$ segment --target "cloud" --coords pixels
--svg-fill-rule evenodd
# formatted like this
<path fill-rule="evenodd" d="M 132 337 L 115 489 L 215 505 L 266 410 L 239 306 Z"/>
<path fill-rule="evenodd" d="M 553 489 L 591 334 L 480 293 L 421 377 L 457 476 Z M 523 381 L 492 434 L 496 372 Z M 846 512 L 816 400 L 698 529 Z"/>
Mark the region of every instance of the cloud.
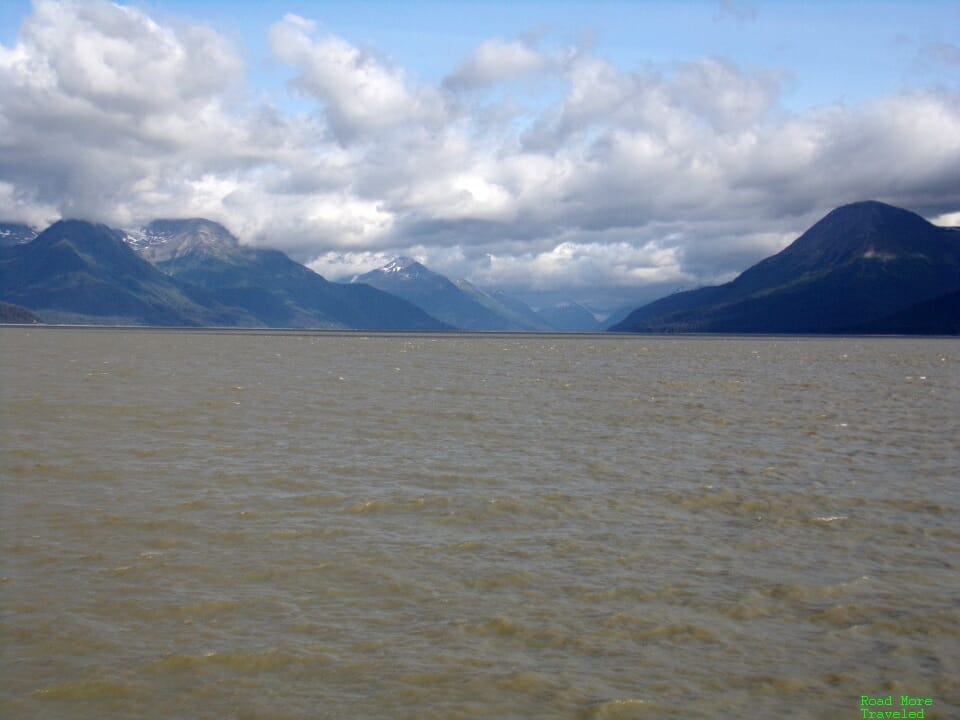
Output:
<path fill-rule="evenodd" d="M 713 128 L 720 132 L 733 132 L 758 124 L 774 108 L 779 95 L 782 82 L 782 73 L 770 72 L 746 74 L 730 62 L 714 58 L 708 58 L 693 62 L 682 63 L 672 80 L 677 103 L 687 105 L 695 115 L 710 123 Z"/>
<path fill-rule="evenodd" d="M 493 38 L 482 42 L 438 84 L 426 83 L 373 49 L 362 48 L 302 17 L 287 14 L 268 30 L 273 60 L 291 74 L 290 88 L 302 99 L 294 111 L 270 103 L 248 86 L 241 51 L 209 27 L 185 21 L 162 26 L 142 10 L 101 1 L 56 2 L 38 1 L 13 46 L 0 49 L 0 217 L 40 223 L 74 215 L 128 226 L 157 217 L 205 216 L 223 223 L 247 242 L 279 247 L 332 277 L 358 274 L 400 253 L 419 257 L 438 270 L 487 286 L 595 297 L 603 287 L 626 297 L 652 287 L 688 286 L 721 280 L 779 249 L 834 206 L 861 199 L 880 199 L 936 217 L 960 211 L 960 92 L 956 88 L 916 89 L 854 105 L 826 105 L 800 113 L 783 110 L 780 97 L 789 74 L 778 68 L 746 68 L 719 56 L 621 67 L 589 47 L 572 45 L 543 54 L 528 41 Z M 532 78 L 551 92 L 500 91 L 498 85 Z"/>
<path fill-rule="evenodd" d="M 372 55 L 331 34 L 317 36 L 315 23 L 295 15 L 288 14 L 270 30 L 270 44 L 277 59 L 297 69 L 298 75 L 292 82 L 293 87 L 322 103 L 334 134 L 344 143 L 373 132 L 392 129 L 410 122 L 442 122 L 444 117 L 444 103 L 439 93 L 431 87 L 410 87 L 403 70 L 389 65 Z"/>
<path fill-rule="evenodd" d="M 650 284 L 691 282 L 695 279 L 682 270 L 679 247 L 667 247 L 652 241 L 640 246 L 627 241 L 604 242 L 565 241 L 543 252 L 508 255 L 489 254 L 485 265 L 476 274 L 477 281 L 518 286 L 528 285 L 534 291 L 548 289 L 559 285 L 576 288 L 602 286 L 632 287 L 640 284 Z"/>
<path fill-rule="evenodd" d="M 960 227 L 960 211 L 952 213 L 946 213 L 929 219 L 934 224 L 946 227 Z"/>
<path fill-rule="evenodd" d="M 181 194 L 189 179 L 184 176 L 184 167 L 218 163 L 224 146 L 246 144 L 251 152 L 255 145 L 225 109 L 226 98 L 241 78 L 242 66 L 237 55 L 219 35 L 205 28 L 190 26 L 177 31 L 159 26 L 139 11 L 95 1 L 70 3 L 37 2 L 15 48 L 0 47 L 0 94 L 4 99 L 0 113 L 0 181 L 13 184 L 21 196 L 33 197 L 38 205 L 57 208 L 61 214 L 114 219 L 130 216 L 138 206 Z"/>
<path fill-rule="evenodd" d="M 312 269 L 325 277 L 336 280 L 349 280 L 359 275 L 384 266 L 397 256 L 393 253 L 380 251 L 328 251 L 318 256 L 307 265 Z"/>
<path fill-rule="evenodd" d="M 444 85 L 455 90 L 463 89 L 467 90 L 485 87 L 500 82 L 537 74 L 545 70 L 550 64 L 550 60 L 521 40 L 506 41 L 497 37 L 480 44 L 469 59 L 444 81 Z"/>

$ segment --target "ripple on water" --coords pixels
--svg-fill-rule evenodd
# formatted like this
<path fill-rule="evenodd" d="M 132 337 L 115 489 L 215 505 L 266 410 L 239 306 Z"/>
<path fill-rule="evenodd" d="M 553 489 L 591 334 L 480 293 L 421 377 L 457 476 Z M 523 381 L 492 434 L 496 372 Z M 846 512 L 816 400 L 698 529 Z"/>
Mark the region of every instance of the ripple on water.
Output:
<path fill-rule="evenodd" d="M 92 678 L 92 679 L 64 682 L 37 690 L 32 694 L 35 698 L 44 700 L 93 701 L 134 697 L 140 692 L 140 688 L 135 684 L 106 679 Z"/>
<path fill-rule="evenodd" d="M 675 713 L 675 709 L 668 706 L 661 705 L 651 701 L 638 699 L 616 699 L 597 703 L 581 716 L 586 720 L 640 720 L 644 718 L 663 718 Z"/>
<path fill-rule="evenodd" d="M 0 329 L 0 382 L 7 433 L 2 451 L 3 665 L 0 715 L 13 718 L 340 718 L 410 720 L 807 717 L 830 720 L 855 712 L 855 698 L 865 692 L 934 696 L 940 719 L 957 715 L 960 539 L 955 422 L 959 391 L 955 341 L 762 338 L 411 338 L 373 336 Z"/>

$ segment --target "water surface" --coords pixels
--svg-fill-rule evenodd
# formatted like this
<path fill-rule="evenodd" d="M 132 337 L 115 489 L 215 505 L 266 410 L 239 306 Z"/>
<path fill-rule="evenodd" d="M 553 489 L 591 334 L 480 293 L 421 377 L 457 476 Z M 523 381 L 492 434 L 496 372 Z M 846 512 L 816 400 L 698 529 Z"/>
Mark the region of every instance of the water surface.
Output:
<path fill-rule="evenodd" d="M 4 718 L 824 718 L 861 718 L 860 695 L 930 697 L 926 718 L 960 717 L 960 447 L 960 342 L 939 339 L 560 336 L 433 336 L 0 328 L 0 419 L 2 423 L 0 713 Z"/>

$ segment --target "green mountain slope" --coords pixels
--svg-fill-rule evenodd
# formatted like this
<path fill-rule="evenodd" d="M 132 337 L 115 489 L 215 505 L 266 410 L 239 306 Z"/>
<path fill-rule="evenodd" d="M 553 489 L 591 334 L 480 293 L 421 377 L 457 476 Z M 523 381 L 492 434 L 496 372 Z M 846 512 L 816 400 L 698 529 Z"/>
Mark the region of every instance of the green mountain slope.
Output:
<path fill-rule="evenodd" d="M 105 226 L 70 219 L 56 223 L 28 243 L 0 248 L 0 299 L 29 309 L 49 322 L 183 326 L 243 324 L 247 318 L 237 311 L 191 297 L 189 292 L 142 259 L 127 246 L 121 233 Z"/>

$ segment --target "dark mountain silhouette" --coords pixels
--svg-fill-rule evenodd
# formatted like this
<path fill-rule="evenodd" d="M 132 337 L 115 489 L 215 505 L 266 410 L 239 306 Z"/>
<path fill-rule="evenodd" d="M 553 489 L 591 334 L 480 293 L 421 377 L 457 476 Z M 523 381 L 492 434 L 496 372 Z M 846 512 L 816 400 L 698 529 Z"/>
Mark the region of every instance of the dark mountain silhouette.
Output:
<path fill-rule="evenodd" d="M 451 329 L 404 300 L 363 284 L 347 285 L 330 282 L 308 268 L 294 261 L 280 251 L 244 246 L 221 225 L 204 219 L 158 220 L 151 223 L 137 236 L 128 239 L 142 257 L 176 280 L 202 290 L 208 299 L 225 306 L 239 308 L 262 325 L 274 327 L 338 328 L 372 330 L 440 331 Z"/>
<path fill-rule="evenodd" d="M 468 283 L 463 283 L 461 287 L 444 276 L 433 271 L 411 258 L 400 257 L 382 267 L 354 278 L 353 283 L 365 283 L 407 300 L 434 317 L 460 330 L 473 331 L 520 331 L 533 329 L 530 323 L 514 313 L 504 314 L 497 301 Z"/>
<path fill-rule="evenodd" d="M 870 322 L 845 329 L 846 332 L 855 333 L 903 334 L 916 335 L 960 335 L 960 290 L 912 305 L 904 309 Z"/>
<path fill-rule="evenodd" d="M 625 332 L 830 333 L 855 332 L 886 332 L 880 328 L 899 322 L 903 328 L 922 322 L 918 316 L 929 301 L 932 309 L 949 314 L 949 295 L 960 290 L 960 229 L 936 227 L 912 212 L 873 201 L 842 206 L 828 214 L 783 251 L 754 265 L 728 284 L 674 294 L 639 308 L 610 330 Z M 948 332 L 936 324 L 925 332 Z"/>

